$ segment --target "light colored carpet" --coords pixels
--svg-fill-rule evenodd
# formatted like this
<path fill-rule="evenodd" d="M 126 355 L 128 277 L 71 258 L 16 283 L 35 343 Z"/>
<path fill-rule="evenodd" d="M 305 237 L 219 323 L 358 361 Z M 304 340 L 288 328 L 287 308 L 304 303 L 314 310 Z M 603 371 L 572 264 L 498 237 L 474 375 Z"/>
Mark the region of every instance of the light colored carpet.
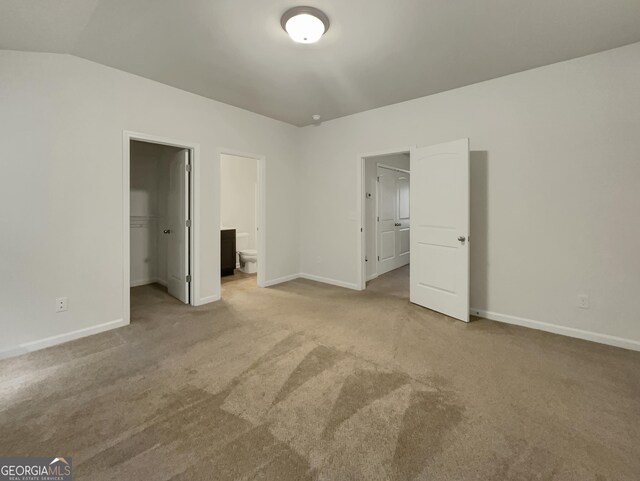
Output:
<path fill-rule="evenodd" d="M 370 283 L 366 291 L 356 292 L 300 279 L 267 289 L 256 288 L 254 276 L 225 283 L 221 302 L 195 308 L 182 305 L 157 286 L 134 288 L 132 294 L 132 324 L 127 327 L 13 359 L 0 362 L 0 455 L 72 455 L 76 480 L 385 480 L 540 480 L 615 481 L 640 479 L 640 353 L 483 320 L 468 325 L 408 303 L 406 297 L 406 267 Z"/>

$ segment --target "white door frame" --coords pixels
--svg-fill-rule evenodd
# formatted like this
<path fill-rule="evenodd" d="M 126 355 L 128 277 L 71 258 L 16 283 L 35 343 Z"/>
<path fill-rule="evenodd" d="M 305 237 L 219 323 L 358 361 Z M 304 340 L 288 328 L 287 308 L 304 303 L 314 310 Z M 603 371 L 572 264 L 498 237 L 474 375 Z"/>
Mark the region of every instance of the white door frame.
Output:
<path fill-rule="evenodd" d="M 217 192 L 218 204 L 221 208 L 221 183 L 220 161 L 222 155 L 229 155 L 257 160 L 257 199 L 258 205 L 256 223 L 257 230 L 256 247 L 258 260 L 257 265 L 257 283 L 258 287 L 265 287 L 266 269 L 267 262 L 266 251 L 266 168 L 266 156 L 258 154 L 250 153 L 227 148 L 220 148 L 218 151 L 218 171 L 216 177 L 218 180 Z M 220 283 L 220 273 L 218 273 L 218 279 Z M 220 230 L 220 226 L 218 226 L 218 231 Z M 219 218 L 221 217 L 219 211 Z M 220 286 L 218 288 L 220 293 Z"/>
<path fill-rule="evenodd" d="M 190 291 L 190 305 L 200 305 L 200 281 L 198 269 L 200 254 L 199 250 L 200 206 L 195 193 L 199 192 L 200 182 L 200 146 L 196 143 L 184 141 L 143 133 L 124 130 L 123 135 L 122 188 L 123 210 L 123 318 L 126 324 L 130 324 L 130 142 L 133 140 L 187 149 L 191 150 L 191 172 L 190 193 L 191 231 L 189 247 L 190 253 L 190 261 L 189 272 L 191 276 Z"/>
<path fill-rule="evenodd" d="M 360 222 L 357 226 L 357 236 L 358 242 L 357 246 L 358 270 L 358 290 L 365 290 L 367 281 L 365 255 L 366 251 L 365 222 L 365 207 L 364 196 L 366 192 L 365 184 L 365 159 L 375 157 L 409 152 L 410 153 L 413 147 L 409 147 L 390 149 L 360 154 L 357 157 L 357 209 L 360 213 Z M 396 171 L 401 169 L 394 168 Z"/>

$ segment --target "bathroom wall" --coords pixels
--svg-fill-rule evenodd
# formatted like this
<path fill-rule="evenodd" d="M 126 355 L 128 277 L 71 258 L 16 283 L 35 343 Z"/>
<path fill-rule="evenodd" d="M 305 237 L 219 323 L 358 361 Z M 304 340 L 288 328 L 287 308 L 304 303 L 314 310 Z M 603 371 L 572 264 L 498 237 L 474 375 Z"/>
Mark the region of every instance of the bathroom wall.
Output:
<path fill-rule="evenodd" d="M 227 228 L 235 228 L 238 235 L 246 232 L 248 240 L 246 248 L 251 249 L 256 249 L 256 203 L 257 181 L 257 160 L 230 155 L 221 155 L 221 226 Z"/>
<path fill-rule="evenodd" d="M 376 229 L 377 225 L 376 220 L 377 190 L 376 182 L 377 178 L 377 165 L 382 164 L 406 170 L 410 170 L 410 159 L 408 155 L 401 153 L 365 158 L 365 194 L 371 194 L 371 197 L 365 197 L 365 223 L 364 227 L 365 231 L 366 255 L 367 259 L 366 266 L 367 281 L 377 276 L 376 247 Z"/>

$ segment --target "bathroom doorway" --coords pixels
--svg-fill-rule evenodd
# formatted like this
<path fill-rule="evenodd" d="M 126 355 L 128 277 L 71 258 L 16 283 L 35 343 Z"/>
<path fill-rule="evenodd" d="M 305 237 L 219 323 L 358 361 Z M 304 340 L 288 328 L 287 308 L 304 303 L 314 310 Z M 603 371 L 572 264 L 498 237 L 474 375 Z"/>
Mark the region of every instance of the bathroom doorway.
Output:
<path fill-rule="evenodd" d="M 264 169 L 265 157 L 229 150 L 220 150 L 220 223 L 221 249 L 220 253 L 221 283 L 228 286 L 240 280 L 245 285 L 250 284 L 264 287 L 264 275 L 266 262 L 264 244 L 265 235 L 264 222 Z"/>

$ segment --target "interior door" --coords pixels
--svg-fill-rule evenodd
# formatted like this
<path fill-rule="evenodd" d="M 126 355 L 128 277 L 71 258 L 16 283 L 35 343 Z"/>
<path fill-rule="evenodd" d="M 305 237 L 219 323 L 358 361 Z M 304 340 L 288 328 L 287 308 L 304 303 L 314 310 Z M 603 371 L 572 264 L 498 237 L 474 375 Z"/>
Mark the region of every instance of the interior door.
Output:
<path fill-rule="evenodd" d="M 398 199 L 397 239 L 398 251 L 398 267 L 404 266 L 410 262 L 410 174 L 406 172 L 397 172 L 397 176 L 396 183 Z"/>
<path fill-rule="evenodd" d="M 189 273 L 189 228 L 186 223 L 189 218 L 189 204 L 188 200 L 189 188 L 189 174 L 187 170 L 189 163 L 189 150 L 185 149 L 178 152 L 169 162 L 169 184 L 167 217 L 168 230 L 167 255 L 167 275 L 168 293 L 185 303 L 189 303 L 189 281 L 187 277 Z"/>
<path fill-rule="evenodd" d="M 410 203 L 409 192 L 410 177 L 408 173 L 378 165 L 378 259 L 378 275 L 382 274 L 408 264 L 410 259 L 410 220 L 409 207 Z"/>
<path fill-rule="evenodd" d="M 464 321 L 469 322 L 469 231 L 470 213 L 469 190 L 469 139 L 462 139 L 433 146 L 413 149 L 411 155 L 412 188 L 410 192 L 412 228 L 411 237 L 410 298 L 412 302 Z"/>
<path fill-rule="evenodd" d="M 377 167 L 378 181 L 378 213 L 377 236 L 378 276 L 398 267 L 397 225 L 398 200 L 396 180 L 396 171 L 381 167 Z"/>

